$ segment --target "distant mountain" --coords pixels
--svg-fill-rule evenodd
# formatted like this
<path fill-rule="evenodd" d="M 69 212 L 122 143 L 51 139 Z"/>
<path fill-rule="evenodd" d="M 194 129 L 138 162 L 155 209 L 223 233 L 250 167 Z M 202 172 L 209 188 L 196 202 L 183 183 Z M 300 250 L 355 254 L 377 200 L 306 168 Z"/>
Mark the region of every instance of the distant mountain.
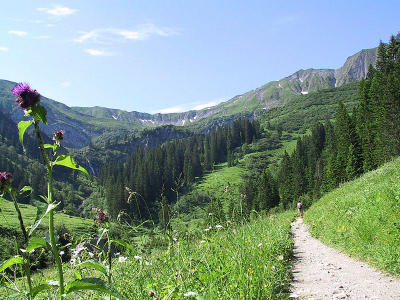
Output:
<path fill-rule="evenodd" d="M 170 124 L 179 126 L 193 124 L 203 119 L 216 118 L 231 116 L 233 118 L 239 115 L 250 116 L 256 116 L 264 110 L 268 110 L 274 107 L 283 105 L 292 100 L 295 96 L 317 91 L 328 88 L 338 87 L 350 82 L 357 81 L 365 77 L 370 64 L 374 65 L 376 60 L 376 53 L 377 47 L 372 49 L 365 49 L 347 58 L 343 66 L 337 70 L 331 69 L 314 69 L 300 70 L 289 76 L 277 81 L 270 82 L 261 87 L 241 95 L 236 96 L 228 101 L 224 102 L 212 107 L 196 111 L 190 111 L 182 113 L 162 114 L 151 114 L 135 112 L 129 112 L 121 110 L 98 107 L 73 107 L 72 109 L 80 113 L 86 114 L 90 116 L 119 120 L 123 122 L 140 122 L 146 126 L 156 126 Z"/>
<path fill-rule="evenodd" d="M 218 124 L 229 122 L 236 118 L 241 117 L 254 118 L 264 111 L 278 106 L 282 106 L 289 102 L 295 97 L 328 88 L 338 87 L 350 82 L 357 81 L 365 77 L 370 64 L 376 64 L 376 48 L 361 51 L 349 57 L 340 69 L 314 69 L 300 70 L 289 76 L 277 81 L 270 82 L 261 87 L 241 95 L 236 96 L 229 100 L 218 105 L 200 110 L 166 114 L 152 114 L 126 111 L 101 107 L 70 107 L 50 99 L 43 97 L 42 102 L 48 111 L 49 126 L 42 128 L 49 137 L 53 131 L 61 128 L 66 131 L 66 147 L 81 148 L 89 144 L 93 138 L 102 136 L 106 138 L 111 135 L 114 140 L 116 136 L 136 135 L 145 128 L 167 125 L 185 126 L 190 129 L 206 131 Z M 0 108 L 3 113 L 7 114 L 16 122 L 23 119 L 23 113 L 14 103 L 14 98 L 10 92 L 15 83 L 0 79 Z"/>

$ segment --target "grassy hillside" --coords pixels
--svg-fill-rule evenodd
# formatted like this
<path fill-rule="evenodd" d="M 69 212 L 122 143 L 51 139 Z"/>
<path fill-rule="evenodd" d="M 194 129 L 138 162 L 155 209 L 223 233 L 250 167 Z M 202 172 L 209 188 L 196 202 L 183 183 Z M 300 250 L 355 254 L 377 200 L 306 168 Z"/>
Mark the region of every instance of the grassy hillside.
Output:
<path fill-rule="evenodd" d="M 368 173 L 358 179 L 348 183 L 329 193 L 312 206 L 305 214 L 305 221 L 309 224 L 312 235 L 329 245 L 347 253 L 391 274 L 400 275 L 400 157 L 376 170 Z"/>
<path fill-rule="evenodd" d="M 214 227 L 211 232 L 204 232 L 202 240 L 195 241 L 179 238 L 173 249 L 174 253 L 171 257 L 168 252 L 164 252 L 150 256 L 138 261 L 134 259 L 119 265 L 115 271 L 115 277 L 117 288 L 134 299 L 146 299 L 149 291 L 153 291 L 161 299 L 184 299 L 184 294 L 190 291 L 196 292 L 201 299 L 286 299 L 288 290 L 293 243 L 290 232 L 290 222 L 293 218 L 293 212 L 285 212 L 287 213 L 257 218 L 244 226 L 221 229 L 219 233 Z"/>
<path fill-rule="evenodd" d="M 14 236 L 19 235 L 22 239 L 22 234 L 16 212 L 13 203 L 3 199 L 0 203 L 0 247 L 2 250 L 0 253 L 0 263 L 11 256 L 15 255 Z M 71 216 L 61 213 L 57 213 L 55 216 L 55 221 L 56 227 L 63 224 L 74 238 L 78 239 L 83 236 L 96 232 L 94 221 L 92 220 Z M 25 226 L 30 226 L 34 224 L 37 209 L 33 206 L 26 204 L 19 204 L 23 217 Z M 48 219 L 44 218 L 37 230 L 39 231 L 38 236 L 45 236 L 47 232 Z"/>
<path fill-rule="evenodd" d="M 290 132 L 298 132 L 303 133 L 312 127 L 317 122 L 334 118 L 338 102 L 341 101 L 345 104 L 350 113 L 358 100 L 357 92 L 358 82 L 353 82 L 337 88 L 327 89 L 305 95 L 298 96 L 284 106 L 275 108 L 267 112 L 260 117 L 260 122 L 264 123 L 268 122 L 277 127 Z"/>
<path fill-rule="evenodd" d="M 57 213 L 55 217 L 55 223 L 65 225 L 75 236 L 79 236 L 86 232 L 91 232 L 94 224 L 94 220 L 85 219 L 77 217 L 71 216 L 61 213 Z M 2 200 L 0 206 L 1 210 L 0 213 L 0 227 L 11 230 L 19 229 L 19 224 L 16 212 L 13 203 L 6 200 Z M 24 221 L 26 225 L 30 225 L 34 222 L 36 215 L 36 211 L 37 209 L 33 206 L 26 204 L 19 204 L 23 217 Z M 47 219 L 44 219 L 40 226 L 47 227 Z"/>

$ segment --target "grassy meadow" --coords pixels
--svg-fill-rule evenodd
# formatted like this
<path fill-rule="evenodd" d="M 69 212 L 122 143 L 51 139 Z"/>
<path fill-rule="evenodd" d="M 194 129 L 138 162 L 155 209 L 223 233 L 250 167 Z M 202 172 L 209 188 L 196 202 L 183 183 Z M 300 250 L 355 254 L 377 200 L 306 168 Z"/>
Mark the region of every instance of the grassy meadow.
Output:
<path fill-rule="evenodd" d="M 291 237 L 290 222 L 294 216 L 293 211 L 285 213 L 256 218 L 246 225 L 218 229 L 214 228 L 208 231 L 203 231 L 203 237 L 199 240 L 186 240 L 184 236 L 178 238 L 169 251 L 156 252 L 148 256 L 133 257 L 116 266 L 114 278 L 117 289 L 121 291 L 132 299 L 146 299 L 149 292 L 153 291 L 160 299 L 187 299 L 184 295 L 189 292 L 197 293 L 195 299 L 286 299 L 290 278 L 291 259 L 293 250 L 293 241 Z"/>
<path fill-rule="evenodd" d="M 113 275 L 113 283 L 117 290 L 129 299 L 151 299 L 148 292 L 153 292 L 160 299 L 190 299 L 190 291 L 194 295 L 192 299 L 284 299 L 288 298 L 288 292 L 291 275 L 291 261 L 293 250 L 293 242 L 291 235 L 290 223 L 294 216 L 293 211 L 283 213 L 257 217 L 245 225 L 217 228 L 204 231 L 201 239 L 189 239 L 185 236 L 178 236 L 168 250 L 154 250 L 151 254 L 133 253 L 124 261 L 114 260 Z M 55 269 L 46 269 L 35 274 L 33 281 L 37 284 L 56 278 Z M 95 299 L 102 295 L 91 292 L 79 292 L 66 299 Z M 64 267 L 67 280 L 73 280 L 75 270 L 79 270 L 66 263 Z M 79 269 L 83 276 L 93 276 L 94 270 L 90 268 Z M 0 288 L 0 295 L 12 295 L 12 291 Z M 45 299 L 53 294 L 42 293 L 36 299 Z"/>
<path fill-rule="evenodd" d="M 85 233 L 93 232 L 94 221 L 93 220 L 72 216 L 62 213 L 56 213 L 55 218 L 55 224 L 64 224 L 73 236 L 78 237 Z M 0 221 L 0 227 L 7 230 L 20 230 L 20 226 L 14 206 L 14 204 L 10 201 L 4 200 L 1 202 Z M 27 204 L 19 204 L 20 209 L 26 226 L 33 225 L 36 215 L 37 208 L 31 205 Z M 47 218 L 44 218 L 39 227 L 47 230 L 48 222 Z"/>
<path fill-rule="evenodd" d="M 310 208 L 305 214 L 305 222 L 309 224 L 312 235 L 330 246 L 336 248 L 391 274 L 400 275 L 400 159 L 398 158 L 374 171 L 370 172 L 355 180 L 347 183 L 327 194 Z"/>

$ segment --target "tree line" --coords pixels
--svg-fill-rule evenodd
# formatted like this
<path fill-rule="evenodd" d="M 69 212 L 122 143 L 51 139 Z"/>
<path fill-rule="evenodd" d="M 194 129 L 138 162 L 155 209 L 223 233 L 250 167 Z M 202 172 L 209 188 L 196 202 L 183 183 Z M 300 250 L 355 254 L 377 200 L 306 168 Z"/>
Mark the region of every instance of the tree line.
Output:
<path fill-rule="evenodd" d="M 319 123 L 311 130 L 311 135 L 298 139 L 294 152 L 290 156 L 286 151 L 282 158 L 275 180 L 267 169 L 255 182 L 253 178 L 246 182 L 243 189 L 246 194 L 248 207 L 258 210 L 275 206 L 279 204 L 286 209 L 300 198 L 308 205 L 315 199 L 319 198 L 322 194 L 335 188 L 345 181 L 351 180 L 363 173 L 374 169 L 396 156 L 400 155 L 400 42 L 393 36 L 388 44 L 382 43 L 378 46 L 376 67 L 370 66 L 367 76 L 359 82 L 358 91 L 359 103 L 350 114 L 343 103 L 339 101 L 334 121 L 327 120 L 323 123 Z"/>
<path fill-rule="evenodd" d="M 106 164 L 99 175 L 99 182 L 105 189 L 106 206 L 111 216 L 115 219 L 122 210 L 133 220 L 160 219 L 160 215 L 165 215 L 165 207 L 175 201 L 177 190 L 189 186 L 206 171 L 212 170 L 215 164 L 227 161 L 229 165 L 234 165 L 236 157 L 234 150 L 244 144 L 250 144 L 258 138 L 260 130 L 258 122 L 245 119 L 234 120 L 231 126 L 217 127 L 213 132 L 205 134 L 196 134 L 191 137 L 173 140 L 156 147 L 138 147 L 132 152 L 127 160 L 116 163 L 112 162 Z"/>

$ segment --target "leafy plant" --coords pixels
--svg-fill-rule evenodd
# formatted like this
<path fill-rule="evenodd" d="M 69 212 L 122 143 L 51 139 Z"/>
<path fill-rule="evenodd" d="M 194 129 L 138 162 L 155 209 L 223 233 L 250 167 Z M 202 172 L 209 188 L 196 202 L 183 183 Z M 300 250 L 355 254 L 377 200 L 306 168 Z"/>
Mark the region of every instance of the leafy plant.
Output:
<path fill-rule="evenodd" d="M 23 120 L 18 125 L 20 142 L 23 146 L 24 134 L 28 128 L 33 124 L 36 137 L 47 171 L 47 196 L 41 196 L 47 206 L 43 208 L 43 204 L 38 204 L 37 217 L 34 224 L 30 228 L 29 232 L 25 226 L 23 218 L 18 205 L 17 196 L 32 190 L 30 187 L 25 187 L 19 191 L 15 191 L 12 187 L 11 183 L 12 175 L 7 172 L 1 172 L 0 200 L 6 192 L 11 196 L 17 213 L 21 229 L 24 236 L 24 250 L 18 246 L 19 254 L 5 261 L 0 267 L 0 272 L 4 271 L 12 266 L 19 265 L 23 266 L 23 273 L 25 274 L 28 286 L 28 291 L 19 290 L 14 283 L 14 290 L 28 299 L 33 299 L 39 294 L 50 289 L 58 289 L 58 298 L 63 299 L 70 293 L 81 290 L 89 290 L 98 291 L 121 298 L 123 298 L 111 285 L 111 272 L 108 273 L 109 279 L 107 283 L 99 278 L 78 278 L 71 282 L 65 284 L 63 268 L 61 260 L 61 251 L 55 233 L 54 211 L 60 203 L 54 199 L 53 182 L 53 168 L 58 165 L 83 172 L 89 177 L 88 172 L 82 167 L 77 164 L 71 156 L 62 154 L 57 156 L 57 151 L 60 147 L 61 142 L 64 138 L 64 130 L 59 130 L 55 131 L 53 137 L 53 144 L 44 144 L 41 134 L 39 124 L 47 125 L 46 110 L 40 103 L 40 95 L 36 90 L 32 90 L 28 84 L 24 83 L 20 83 L 15 86 L 12 92 L 17 96 L 16 101 L 19 107 L 24 110 L 25 116 L 31 119 L 27 121 Z M 30 274 L 30 253 L 36 249 L 45 248 L 50 250 L 57 266 L 58 281 L 49 281 L 46 283 L 33 286 Z M 35 231 L 45 217 L 48 217 L 48 239 L 46 239 L 34 236 Z M 98 270 L 100 268 L 92 263 Z M 49 149 L 50 153 L 45 150 Z"/>

